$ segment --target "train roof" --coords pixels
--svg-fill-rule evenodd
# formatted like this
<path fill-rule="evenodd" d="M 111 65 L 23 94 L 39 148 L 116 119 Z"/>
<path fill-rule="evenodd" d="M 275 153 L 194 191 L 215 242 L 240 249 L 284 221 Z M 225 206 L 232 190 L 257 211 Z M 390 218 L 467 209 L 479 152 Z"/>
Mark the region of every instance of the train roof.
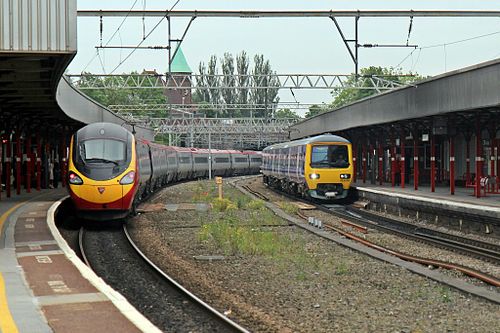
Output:
<path fill-rule="evenodd" d="M 83 127 L 76 132 L 76 135 L 79 141 L 83 140 L 99 138 L 115 138 L 121 140 L 127 140 L 133 134 L 125 128 L 113 123 L 98 122 L 96 123 L 92 123 Z"/>
<path fill-rule="evenodd" d="M 327 143 L 329 142 L 336 143 L 340 142 L 345 143 L 351 143 L 348 140 L 340 136 L 329 134 L 325 134 L 307 138 L 302 139 L 281 143 L 275 144 L 267 147 L 263 150 L 269 150 L 289 147 L 309 144 L 312 143 Z"/>

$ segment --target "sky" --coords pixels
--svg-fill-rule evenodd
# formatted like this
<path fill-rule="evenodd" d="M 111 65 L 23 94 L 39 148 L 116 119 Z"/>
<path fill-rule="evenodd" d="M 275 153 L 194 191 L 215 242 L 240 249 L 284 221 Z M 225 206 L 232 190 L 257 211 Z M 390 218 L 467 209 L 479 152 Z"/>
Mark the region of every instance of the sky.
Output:
<path fill-rule="evenodd" d="M 207 62 L 213 53 L 221 58 L 226 51 L 235 55 L 245 50 L 252 59 L 255 54 L 262 54 L 269 60 L 274 71 L 280 74 L 298 73 L 323 74 L 348 74 L 354 72 L 354 65 L 333 22 L 327 18 L 262 18 L 258 19 L 222 18 L 196 18 L 181 46 L 192 71 L 196 71 L 200 62 Z M 393 67 L 427 76 L 433 76 L 500 57 L 500 18 L 417 18 L 413 19 L 409 43 L 418 45 L 418 49 L 402 48 L 381 48 L 359 49 L 359 68 L 371 66 Z M 174 10 L 315 10 L 366 9 L 381 10 L 385 9 L 480 10 L 500 10 L 500 1 L 416 0 L 359 1 L 355 0 L 331 1 L 321 0 L 246 0 L 179 0 Z M 77 74 L 83 71 L 95 73 L 109 73 L 121 63 L 114 73 L 149 70 L 165 73 L 168 67 L 167 50 L 137 50 L 124 62 L 131 49 L 114 50 L 108 49 L 100 50 L 98 57 L 95 47 L 100 44 L 99 18 L 78 18 L 78 54 L 68 68 L 68 73 Z M 410 18 L 361 18 L 359 22 L 359 44 L 405 44 L 408 37 Z M 104 18 L 102 42 L 111 46 L 136 45 L 143 39 L 143 28 L 147 35 L 161 18 L 149 18 L 144 21 L 140 18 L 127 18 L 117 34 L 117 29 L 124 18 Z M 157 9 L 162 10 L 170 9 L 177 0 L 77 0 L 78 10 L 120 9 L 125 10 Z M 294 90 L 294 96 L 287 90 L 281 90 L 279 95 L 282 102 L 328 103 L 333 100 L 328 90 Z M 142 44 L 167 46 L 167 25 L 164 19 Z M 180 38 L 189 20 L 182 18 L 171 18 L 172 38 Z M 346 38 L 354 38 L 354 18 L 338 18 Z M 107 42 L 114 33 L 113 40 Z"/>

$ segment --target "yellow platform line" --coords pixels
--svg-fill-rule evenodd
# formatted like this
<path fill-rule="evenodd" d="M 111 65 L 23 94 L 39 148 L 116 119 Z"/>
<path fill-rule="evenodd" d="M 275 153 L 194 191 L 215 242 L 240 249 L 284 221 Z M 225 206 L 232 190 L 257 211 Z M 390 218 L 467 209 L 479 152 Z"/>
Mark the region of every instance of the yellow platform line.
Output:
<path fill-rule="evenodd" d="M 0 328 L 1 332 L 6 333 L 17 333 L 19 332 L 8 306 L 7 299 L 5 291 L 5 284 L 2 272 L 0 272 Z M 4 213 L 0 218 L 0 237 L 3 225 L 10 214 L 19 207 L 25 204 L 28 201 L 25 201 L 14 206 Z"/>

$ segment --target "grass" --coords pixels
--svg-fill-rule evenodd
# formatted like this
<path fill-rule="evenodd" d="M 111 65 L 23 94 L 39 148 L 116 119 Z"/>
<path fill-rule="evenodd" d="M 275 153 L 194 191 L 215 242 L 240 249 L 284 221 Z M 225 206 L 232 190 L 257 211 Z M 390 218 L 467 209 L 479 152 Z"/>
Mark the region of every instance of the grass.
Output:
<path fill-rule="evenodd" d="M 450 288 L 445 286 L 438 286 L 437 289 L 443 303 L 448 303 L 452 302 L 450 290 Z"/>
<path fill-rule="evenodd" d="M 203 202 L 207 203 L 211 201 L 213 198 L 216 191 L 215 185 L 208 183 L 210 182 L 202 181 L 197 181 L 193 186 L 192 184 L 192 188 L 188 188 L 188 189 L 192 190 L 193 194 L 192 196 L 192 200 L 194 203 Z"/>
<path fill-rule="evenodd" d="M 253 223 L 249 223 L 243 221 L 235 214 L 231 212 L 226 214 L 215 221 L 203 224 L 198 236 L 201 241 L 210 243 L 218 248 L 222 249 L 224 253 L 234 255 L 238 254 L 274 256 L 285 251 L 288 247 L 287 240 L 270 231 L 263 230 Z M 255 216 L 252 220 L 255 222 L 258 220 Z"/>
<path fill-rule="evenodd" d="M 224 199 L 218 199 L 216 190 L 209 192 L 209 182 L 201 182 L 194 189 L 193 198 L 201 198 L 212 203 L 213 210 L 206 213 L 206 217 L 202 217 L 203 223 L 198 233 L 198 240 L 226 255 L 236 255 L 263 256 L 272 260 L 281 272 L 289 274 L 292 279 L 303 281 L 311 277 L 318 267 L 322 259 L 316 256 L 316 243 L 306 243 L 305 239 L 296 233 L 281 232 L 282 229 L 269 228 L 270 225 L 283 225 L 284 221 L 267 208 L 264 201 L 257 199 L 251 199 L 236 189 L 226 185 L 224 187 Z M 348 266 L 344 263 L 332 264 L 333 274 L 342 275 L 348 273 Z M 281 208 L 290 214 L 296 213 L 298 209 L 294 204 L 282 203 Z"/>
<path fill-rule="evenodd" d="M 336 265 L 335 274 L 338 275 L 344 275 L 348 273 L 349 272 L 349 268 L 347 264 L 343 261 L 341 261 Z"/>
<path fill-rule="evenodd" d="M 292 203 L 286 202 L 280 202 L 279 204 L 280 208 L 290 215 L 296 215 L 299 210 L 298 206 Z"/>

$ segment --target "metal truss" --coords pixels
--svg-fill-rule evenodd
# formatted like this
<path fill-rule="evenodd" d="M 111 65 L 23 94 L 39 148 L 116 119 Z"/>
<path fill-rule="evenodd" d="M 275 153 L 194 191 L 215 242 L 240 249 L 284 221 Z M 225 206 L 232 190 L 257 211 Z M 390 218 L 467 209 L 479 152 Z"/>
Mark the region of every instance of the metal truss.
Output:
<path fill-rule="evenodd" d="M 251 149 L 262 148 L 267 145 L 288 140 L 289 136 L 288 128 L 297 122 L 297 119 L 246 118 L 198 118 L 194 117 L 168 118 L 160 118 L 142 117 L 129 113 L 120 113 L 129 123 L 138 124 L 154 129 L 156 136 L 169 136 L 170 141 L 179 144 L 177 141 L 182 140 L 188 145 L 193 145 L 199 147 L 209 147 L 209 141 L 213 142 L 212 148 L 228 148 Z"/>
<path fill-rule="evenodd" d="M 384 77 L 376 76 L 359 76 L 354 85 L 346 85 L 348 79 L 353 77 L 352 75 L 334 74 L 283 74 L 261 75 L 206 75 L 202 76 L 209 79 L 204 82 L 218 82 L 220 85 L 208 85 L 201 87 L 196 87 L 196 82 L 200 82 L 202 75 L 196 74 L 187 75 L 133 74 L 129 75 L 81 74 L 71 74 L 66 75 L 71 83 L 79 90 L 98 89 L 211 89 L 327 89 L 328 90 L 350 88 L 364 90 L 375 90 L 379 92 L 401 87 L 400 83 L 391 81 Z M 240 81 L 247 82 L 246 86 L 239 85 Z"/>
<path fill-rule="evenodd" d="M 320 103 L 313 104 L 311 103 L 285 102 L 280 102 L 271 104 L 219 104 L 215 105 L 209 104 L 148 104 L 126 105 L 109 105 L 108 108 L 116 112 L 123 113 L 130 113 L 139 112 L 143 114 L 153 115 L 160 111 L 167 111 L 172 110 L 176 111 L 183 110 L 190 112 L 195 112 L 202 111 L 207 109 L 217 111 L 247 111 L 267 109 L 275 109 L 273 110 L 287 109 L 296 111 L 301 110 L 309 110 L 309 108 L 315 106 L 328 107 L 328 105 Z"/>
<path fill-rule="evenodd" d="M 288 133 L 286 129 L 298 121 L 295 119 L 280 119 L 250 118 L 201 118 L 184 118 L 147 118 L 140 122 L 149 127 L 153 128 L 156 133 L 165 134 L 171 133 L 188 134 L 193 132 L 203 134 L 214 133 L 237 134 L 265 134 Z"/>

